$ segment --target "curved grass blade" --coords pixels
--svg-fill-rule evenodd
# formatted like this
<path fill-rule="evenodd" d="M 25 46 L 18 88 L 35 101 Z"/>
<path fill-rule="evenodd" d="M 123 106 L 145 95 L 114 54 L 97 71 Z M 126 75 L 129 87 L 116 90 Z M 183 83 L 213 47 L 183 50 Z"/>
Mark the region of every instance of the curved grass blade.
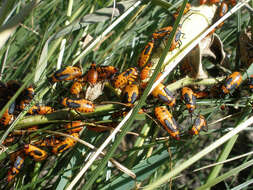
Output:
<path fill-rule="evenodd" d="M 37 5 L 39 4 L 40 0 L 34 0 L 28 4 L 21 10 L 19 14 L 18 14 L 12 18 L 6 23 L 2 26 L 0 28 L 0 49 L 1 49 L 9 38 L 16 30 L 20 23 L 23 22 L 26 17 L 29 16 L 29 15 L 36 6 Z"/>
<path fill-rule="evenodd" d="M 125 174 L 112 181 L 111 183 L 107 185 L 103 188 L 100 190 L 106 190 L 115 189 L 113 190 L 120 189 L 132 189 L 136 184 L 136 182 L 137 180 L 139 182 L 143 181 L 149 177 L 151 175 L 163 164 L 169 160 L 169 155 L 167 150 L 165 150 L 158 154 L 156 154 L 144 160 L 143 160 L 138 164 L 132 168 L 132 170 L 137 176 L 136 181 L 135 182 L 134 180 Z"/>
<path fill-rule="evenodd" d="M 165 49 L 164 49 L 157 65 L 154 72 L 151 77 L 150 81 L 147 86 L 144 92 L 142 97 L 137 104 L 126 116 L 115 129 L 113 132 L 100 147 L 96 153 L 93 156 L 85 165 L 81 171 L 76 178 L 75 178 L 67 189 L 71 189 L 85 172 L 92 164 L 99 154 L 99 152 L 103 150 L 109 143 L 113 137 L 117 134 L 121 127 L 122 129 L 121 133 L 117 136 L 117 137 L 112 147 L 109 151 L 106 156 L 102 161 L 99 168 L 98 168 L 93 172 L 89 181 L 85 185 L 84 189 L 90 189 L 93 183 L 96 179 L 97 177 L 105 166 L 109 159 L 113 154 L 115 150 L 116 150 L 122 139 L 129 130 L 135 118 L 135 116 L 144 103 L 148 95 L 151 91 L 150 89 L 155 87 L 158 83 L 153 84 L 154 81 L 160 70 L 169 50 L 173 39 L 174 39 L 175 34 L 181 18 L 183 14 L 183 11 L 188 1 L 186 0 L 185 0 L 183 4 L 178 17 L 176 21 L 175 22 L 173 29 L 170 35 L 167 43 Z"/>
<path fill-rule="evenodd" d="M 196 162 L 204 156 L 218 147 L 224 143 L 232 137 L 240 132 L 253 123 L 253 117 L 250 117 L 250 118 L 241 124 L 236 127 L 231 131 L 229 132 L 219 139 L 204 149 L 196 154 L 191 158 L 186 161 L 179 166 L 174 169 L 152 184 L 148 186 L 145 188 L 143 189 L 148 190 L 154 189 L 156 188 L 178 174 L 182 171 L 187 168 L 191 165 Z"/>
<path fill-rule="evenodd" d="M 204 190 L 211 187 L 228 178 L 237 174 L 241 171 L 247 168 L 252 166 L 253 164 L 253 159 L 235 168 L 216 178 L 202 186 L 196 189 L 197 190 Z"/>
<path fill-rule="evenodd" d="M 81 29 L 89 25 L 90 24 L 95 24 L 107 21 L 107 20 L 111 19 L 113 8 L 108 7 L 110 8 L 103 8 L 98 10 L 94 13 L 87 15 L 80 20 L 73 23 L 65 27 L 60 31 L 56 33 L 47 40 L 44 46 L 38 63 L 36 66 L 36 71 L 35 75 L 34 80 L 35 83 L 39 81 L 44 71 L 47 66 L 47 61 L 50 56 L 50 54 L 55 50 L 51 50 L 51 53 L 48 53 L 48 49 L 49 45 L 52 41 L 61 37 L 65 35 Z M 98 37 L 86 48 L 84 52 L 83 52 L 73 61 L 73 65 L 79 61 L 82 57 L 92 50 L 93 47 L 105 36 L 121 21 L 120 16 L 111 26 Z M 131 0 L 125 2 L 117 4 L 116 9 L 117 15 L 123 14 L 124 11 L 130 7 L 135 1 Z M 61 39 L 54 45 L 54 49 L 55 48 L 60 44 Z M 125 19 L 124 15 L 121 16 Z"/>

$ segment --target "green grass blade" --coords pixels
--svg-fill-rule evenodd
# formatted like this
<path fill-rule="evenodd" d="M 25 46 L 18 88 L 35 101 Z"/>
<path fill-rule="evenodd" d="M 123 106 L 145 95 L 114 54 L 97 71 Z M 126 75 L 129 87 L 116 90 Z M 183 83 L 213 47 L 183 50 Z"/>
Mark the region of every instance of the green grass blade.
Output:
<path fill-rule="evenodd" d="M 167 44 L 162 53 L 158 63 L 153 74 L 152 75 L 146 88 L 143 93 L 143 95 L 136 106 L 127 115 L 117 127 L 114 131 L 111 135 L 115 135 L 113 134 L 114 132 L 116 133 L 122 126 L 122 130 L 121 133 L 117 136 L 115 141 L 112 147 L 108 152 L 106 156 L 101 162 L 100 167 L 97 168 L 92 174 L 90 179 L 85 185 L 84 189 L 90 189 L 93 183 L 102 170 L 106 165 L 106 164 L 117 148 L 125 134 L 129 131 L 133 122 L 135 118 L 135 115 L 143 105 L 147 97 L 149 92 L 153 86 L 153 83 L 159 72 L 170 48 L 172 40 L 173 40 L 178 26 L 181 18 L 183 14 L 183 11 L 186 5 L 187 1 L 188 0 L 185 0 L 183 4 L 178 17 L 175 23 L 172 31 L 169 37 Z M 103 150 L 103 145 L 105 145 L 105 143 L 104 142 L 99 149 Z M 96 158 L 95 155 L 94 158 Z M 69 186 L 72 187 L 74 186 Z"/>
<path fill-rule="evenodd" d="M 253 179 L 251 179 L 247 181 L 229 190 L 240 190 L 247 187 L 252 184 L 253 184 Z"/>
<path fill-rule="evenodd" d="M 237 174 L 241 171 L 247 168 L 252 166 L 253 164 L 253 159 L 237 167 L 222 175 L 214 179 L 202 186 L 196 189 L 197 190 L 204 190 L 211 187 L 228 178 Z"/>
<path fill-rule="evenodd" d="M 165 150 L 160 153 L 154 155 L 149 158 L 146 159 L 141 161 L 141 162 L 132 168 L 132 170 L 137 176 L 136 181 L 134 181 L 134 180 L 125 174 L 114 180 L 103 188 L 100 190 L 106 190 L 115 189 L 113 190 L 120 189 L 132 189 L 135 185 L 135 184 L 137 180 L 139 182 L 143 181 L 149 177 L 151 175 L 163 164 L 167 162 L 170 158 L 167 150 Z"/>
<path fill-rule="evenodd" d="M 221 162 L 225 160 L 226 160 L 230 153 L 239 135 L 236 135 L 230 139 L 226 144 L 217 161 L 217 162 Z M 209 176 L 208 177 L 207 181 L 206 183 L 210 182 L 213 179 L 217 177 L 223 166 L 223 164 L 219 165 L 218 165 L 213 168 Z"/>
<path fill-rule="evenodd" d="M 170 172 L 165 175 L 161 178 L 152 184 L 143 189 L 148 190 L 149 190 L 157 188 L 159 186 L 172 178 L 188 167 L 193 164 L 204 156 L 224 143 L 235 135 L 237 134 L 248 126 L 252 124 L 253 122 L 253 117 L 250 117 L 250 118 L 241 124 L 239 125 L 234 129 L 204 149 L 196 154 L 191 158 L 186 161 L 179 166 L 175 168 Z"/>
<path fill-rule="evenodd" d="M 16 1 L 14 0 L 5 0 L 2 5 L 2 6 L 0 10 L 0 26 L 1 26 L 8 15 L 14 7 Z"/>
<path fill-rule="evenodd" d="M 24 21 L 30 14 L 32 11 L 40 1 L 41 0 L 33 0 L 33 1 L 29 3 L 21 10 L 19 14 L 18 14 L 12 18 L 6 23 L 2 26 L 0 28 L 0 50 L 4 45 L 5 43 L 9 38 L 16 30 L 20 23 Z"/>

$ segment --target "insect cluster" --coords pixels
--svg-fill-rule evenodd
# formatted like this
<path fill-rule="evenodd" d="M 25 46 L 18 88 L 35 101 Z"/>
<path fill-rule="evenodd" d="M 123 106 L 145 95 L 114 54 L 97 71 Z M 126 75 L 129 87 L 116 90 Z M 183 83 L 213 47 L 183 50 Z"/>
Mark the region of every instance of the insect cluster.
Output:
<path fill-rule="evenodd" d="M 169 36 L 172 30 L 172 26 L 168 26 L 158 30 L 152 34 L 149 41 L 139 55 L 138 63 L 138 67 L 132 67 L 128 68 L 122 72 L 118 72 L 118 69 L 113 66 L 98 66 L 93 62 L 87 72 L 83 74 L 81 68 L 76 66 L 67 66 L 55 72 L 50 78 L 50 83 L 55 83 L 71 81 L 71 86 L 69 92 L 69 97 L 64 97 L 61 101 L 62 106 L 70 110 L 74 110 L 79 113 L 88 113 L 95 112 L 96 105 L 93 101 L 83 98 L 84 86 L 94 86 L 99 82 L 109 82 L 109 85 L 115 89 L 119 89 L 120 102 L 126 106 L 118 112 L 110 113 L 112 120 L 116 118 L 120 120 L 129 109 L 132 108 L 146 87 L 153 73 L 154 65 L 152 62 L 152 55 L 157 47 Z M 25 144 L 19 149 L 10 155 L 10 159 L 12 166 L 8 171 L 6 181 L 10 183 L 20 171 L 26 158 L 29 157 L 38 162 L 45 160 L 49 155 L 48 149 L 56 155 L 72 148 L 76 143 L 80 133 L 86 124 L 81 120 L 77 120 L 63 125 L 63 129 L 70 135 L 64 138 L 56 135 L 47 136 L 42 138 L 36 136 L 28 140 L 31 142 Z M 166 86 L 164 81 L 161 81 L 150 94 L 153 98 L 147 100 L 147 106 L 138 113 L 153 114 L 155 118 L 173 139 L 180 140 L 181 133 L 180 128 L 176 120 L 173 116 L 173 111 L 177 103 L 177 97 Z M 189 130 L 189 134 L 194 135 L 198 135 L 201 130 L 207 131 L 207 122 L 203 115 L 195 113 L 197 105 L 196 100 L 200 98 L 211 96 L 211 92 L 194 92 L 193 88 L 187 87 L 181 88 L 181 100 L 184 104 L 190 115 L 196 117 L 193 123 Z M 21 94 L 9 107 L 4 113 L 0 120 L 1 126 L 7 126 L 11 124 L 17 114 L 25 109 L 30 104 L 34 97 L 34 90 L 32 86 L 28 86 Z M 234 72 L 229 75 L 225 81 L 219 84 L 217 93 L 221 96 L 229 95 L 243 83 L 241 72 Z M 8 146 L 14 144 L 17 138 L 29 134 L 29 135 L 39 130 L 41 126 L 31 126 L 25 130 L 13 130 L 2 144 Z M 11 81 L 5 84 L 1 82 L 0 87 L 1 92 L 8 92 L 8 99 L 0 93 L 1 106 L 2 108 L 21 86 L 17 82 Z M 50 114 L 56 111 L 54 107 L 43 105 L 33 105 L 26 112 L 31 115 L 41 115 Z M 228 10 L 228 6 L 234 6 L 237 2 L 232 0 L 223 2 L 217 1 L 207 0 L 205 1 L 200 1 L 200 4 L 209 4 L 220 3 L 219 14 L 221 18 Z M 170 49 L 172 51 L 180 46 L 180 39 L 183 33 L 178 29 L 172 42 Z M 253 76 L 250 76 L 250 89 L 253 90 Z M 187 4 L 184 15 L 191 9 L 190 4 Z M 87 127 L 98 132 L 104 131 L 103 129 Z M 150 108 L 150 104 L 155 104 L 154 108 Z M 176 19 L 179 13 L 174 13 Z M 157 80 L 163 73 L 159 73 Z"/>

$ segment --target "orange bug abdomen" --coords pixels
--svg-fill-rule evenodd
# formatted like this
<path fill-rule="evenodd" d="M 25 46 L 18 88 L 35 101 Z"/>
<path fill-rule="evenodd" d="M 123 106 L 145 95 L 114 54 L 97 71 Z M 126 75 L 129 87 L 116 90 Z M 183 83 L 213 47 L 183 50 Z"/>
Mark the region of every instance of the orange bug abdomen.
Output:
<path fill-rule="evenodd" d="M 93 112 L 95 111 L 95 107 L 93 103 L 91 101 L 84 99 L 80 98 L 72 99 L 68 98 L 64 98 L 62 102 L 62 103 L 64 106 L 69 108 L 72 109 L 76 110 L 76 111 L 84 113 Z"/>
<path fill-rule="evenodd" d="M 77 141 L 72 138 L 68 137 L 66 137 L 64 141 L 60 142 L 60 143 L 53 147 L 52 152 L 55 154 L 61 153 L 69 149 L 75 145 Z M 80 138 L 79 137 L 78 133 L 74 133 L 70 135 L 74 137 L 76 138 Z"/>
<path fill-rule="evenodd" d="M 30 144 L 26 144 L 24 147 L 24 150 L 25 154 L 29 155 L 30 156 L 36 161 L 42 161 L 46 159 L 48 155 L 47 152 L 35 146 Z"/>
<path fill-rule="evenodd" d="M 179 140 L 180 138 L 179 134 L 178 125 L 177 123 L 170 112 L 164 107 L 156 107 L 155 110 L 155 114 L 156 118 L 157 118 L 164 128 L 174 139 Z"/>
<path fill-rule="evenodd" d="M 193 126 L 190 128 L 189 133 L 193 135 L 198 135 L 201 130 L 205 131 L 209 130 L 208 129 L 205 118 L 203 117 L 205 116 L 199 115 L 195 120 Z"/>
<path fill-rule="evenodd" d="M 239 87 L 242 82 L 242 74 L 241 76 L 240 72 L 235 72 L 231 74 L 226 80 L 225 84 L 223 85 L 222 86 L 223 93 L 226 94 L 230 93 L 231 91 Z"/>
<path fill-rule="evenodd" d="M 81 76 L 82 74 L 81 69 L 77 67 L 71 66 L 67 66 L 67 67 L 60 69 L 55 72 L 51 78 L 52 82 L 67 81 L 72 80 Z"/>
<path fill-rule="evenodd" d="M 152 92 L 152 95 L 157 98 L 158 98 L 164 102 L 168 105 L 172 107 L 173 106 L 175 105 L 176 100 L 175 98 L 169 90 L 161 83 L 160 82 Z"/>

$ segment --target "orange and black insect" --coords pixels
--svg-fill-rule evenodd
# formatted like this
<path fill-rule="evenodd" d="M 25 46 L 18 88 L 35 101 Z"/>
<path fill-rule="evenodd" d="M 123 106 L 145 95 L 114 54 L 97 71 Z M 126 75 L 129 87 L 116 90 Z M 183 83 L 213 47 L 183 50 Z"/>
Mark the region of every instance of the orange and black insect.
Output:
<path fill-rule="evenodd" d="M 78 67 L 71 66 L 67 66 L 67 67 L 60 69 L 55 72 L 51 78 L 52 82 L 67 81 L 75 79 L 81 76 L 82 74 L 82 72 L 80 68 Z"/>
<path fill-rule="evenodd" d="M 15 108 L 15 102 L 13 102 L 10 106 L 4 113 L 2 117 L 0 119 L 0 125 L 5 125 L 3 126 L 9 125 L 13 122 L 14 118 L 14 115 L 13 115 Z"/>
<path fill-rule="evenodd" d="M 140 86 L 142 89 L 146 88 L 148 82 L 152 74 L 153 74 L 152 64 L 151 62 L 147 64 L 142 70 L 140 74 L 140 82 L 141 80 Z M 161 71 L 157 76 L 155 80 L 155 81 L 159 79 L 162 75 Z"/>
<path fill-rule="evenodd" d="M 239 87 L 242 82 L 242 76 L 240 72 L 235 72 L 233 73 L 226 79 L 225 84 L 222 85 L 222 90 L 224 94 L 228 94 L 229 93 L 233 90 Z"/>
<path fill-rule="evenodd" d="M 19 103 L 18 107 L 20 110 L 24 110 L 26 106 L 30 103 L 34 96 L 34 88 L 31 86 L 25 89 L 24 90 L 21 94 L 21 98 L 22 97 Z"/>
<path fill-rule="evenodd" d="M 19 104 L 19 108 L 20 110 L 24 110 L 25 108 L 31 101 L 30 99 L 24 99 L 22 100 L 21 100 Z"/>
<path fill-rule="evenodd" d="M 139 89 L 138 85 L 134 84 L 130 84 L 132 85 L 127 85 L 124 90 L 123 93 L 123 100 L 125 103 L 129 103 L 133 104 L 137 99 L 139 95 Z"/>
<path fill-rule="evenodd" d="M 142 70 L 140 74 L 140 80 L 141 82 L 140 87 L 144 89 L 146 86 L 150 77 L 152 74 L 152 64 L 150 61 Z"/>
<path fill-rule="evenodd" d="M 22 97 L 23 95 L 24 99 L 33 99 L 35 93 L 34 90 L 33 86 L 29 86 L 28 88 L 24 89 L 23 93 L 22 91 Z"/>
<path fill-rule="evenodd" d="M 81 90 L 82 92 L 83 87 L 83 83 L 78 81 L 74 81 L 74 82 L 71 87 L 70 90 L 71 94 L 77 95 L 80 94 Z"/>
<path fill-rule="evenodd" d="M 251 92 L 253 92 L 253 75 L 250 75 L 248 83 L 249 85 L 249 89 L 250 87 Z"/>
<path fill-rule="evenodd" d="M 53 136 L 49 137 L 48 137 L 44 139 L 43 139 L 33 142 L 34 145 L 42 147 L 52 147 L 60 143 L 61 142 L 57 137 Z"/>
<path fill-rule="evenodd" d="M 142 67 L 140 68 L 144 67 L 149 60 L 151 56 L 152 51 L 154 47 L 154 40 L 152 39 L 145 47 L 143 51 L 142 51 L 138 60 L 138 63 L 139 67 Z"/>
<path fill-rule="evenodd" d="M 219 8 L 219 16 L 220 18 L 224 16 L 228 11 L 228 7 L 227 3 L 223 2 L 222 2 Z M 223 26 L 224 22 L 223 22 L 218 25 L 219 28 Z"/>
<path fill-rule="evenodd" d="M 188 3 L 187 3 L 185 8 L 183 14 L 186 14 L 188 11 L 189 13 L 189 11 L 191 7 L 192 6 Z M 176 13 L 173 15 L 175 19 L 177 18 L 179 14 L 180 8 L 178 8 Z"/>
<path fill-rule="evenodd" d="M 79 133 L 84 127 L 84 123 L 80 121 L 74 121 L 70 123 L 66 123 L 68 124 L 64 125 L 64 128 L 68 129 L 68 132 L 71 133 Z"/>
<path fill-rule="evenodd" d="M 118 72 L 118 69 L 112 66 L 100 66 L 98 67 L 97 68 L 98 76 L 98 80 L 101 81 L 108 79 L 109 79 L 115 74 Z"/>
<path fill-rule="evenodd" d="M 28 111 L 28 113 L 32 115 L 32 114 L 36 114 L 43 115 L 48 114 L 54 112 L 54 109 L 52 107 L 48 106 L 43 106 L 35 105 L 31 107 Z"/>
<path fill-rule="evenodd" d="M 180 43 L 182 43 L 180 39 L 181 38 L 181 34 L 182 36 L 183 34 L 180 29 L 177 29 L 177 31 L 173 40 L 171 44 L 170 51 L 174 50 L 176 48 L 182 44 Z"/>
<path fill-rule="evenodd" d="M 72 99 L 68 98 L 64 98 L 62 102 L 62 106 L 63 104 L 64 106 L 82 113 L 93 112 L 95 111 L 95 107 L 93 103 L 90 101 L 85 99 L 79 98 Z"/>
<path fill-rule="evenodd" d="M 208 129 L 206 121 L 204 117 L 205 116 L 199 115 L 195 120 L 193 126 L 190 128 L 189 133 L 193 135 L 198 135 L 201 130 L 205 131 L 206 133 Z"/>
<path fill-rule="evenodd" d="M 61 153 L 71 148 L 75 145 L 77 141 L 70 137 L 66 137 L 66 139 L 65 140 L 61 142 L 57 145 L 53 147 L 52 152 L 55 154 Z M 80 138 L 79 137 L 78 133 L 74 133 L 70 135 L 74 137 L 76 138 Z"/>
<path fill-rule="evenodd" d="M 9 134 L 6 138 L 2 143 L 3 145 L 8 146 L 14 143 L 15 143 L 16 139 L 15 135 L 14 137 L 12 133 L 9 133 Z"/>
<path fill-rule="evenodd" d="M 137 68 L 133 67 L 131 68 L 130 68 L 123 72 L 118 75 L 113 79 L 112 84 L 114 88 L 118 88 L 122 89 L 128 84 L 132 84 L 136 79 L 138 75 L 138 71 Z"/>
<path fill-rule="evenodd" d="M 220 0 L 209 0 L 209 4 L 212 5 L 213 4 L 220 3 L 222 1 Z"/>
<path fill-rule="evenodd" d="M 88 71 L 87 76 L 87 80 L 91 85 L 95 85 L 98 79 L 98 72 L 96 68 L 96 64 L 94 63 L 92 63 L 90 69 Z"/>
<path fill-rule="evenodd" d="M 232 6 L 235 6 L 237 4 L 237 0 L 227 0 L 226 2 Z"/>
<path fill-rule="evenodd" d="M 152 35 L 153 39 L 158 40 L 156 39 L 161 39 L 166 36 L 170 34 L 173 29 L 173 27 L 169 26 L 168 27 L 164 27 L 160 29 L 156 32 L 155 31 Z"/>
<path fill-rule="evenodd" d="M 42 161 L 46 159 L 48 155 L 49 154 L 45 151 L 35 146 L 30 144 L 26 144 L 25 146 L 24 144 L 24 150 L 25 154 L 29 155 L 30 156 L 36 161 Z"/>
<path fill-rule="evenodd" d="M 157 98 L 158 98 L 164 102 L 169 106 L 171 106 L 171 107 L 175 105 L 176 100 L 172 93 L 161 83 L 160 82 L 152 92 L 152 95 Z"/>
<path fill-rule="evenodd" d="M 170 112 L 164 107 L 156 107 L 155 110 L 155 114 L 156 118 L 157 118 L 164 128 L 174 139 L 179 140 L 180 140 L 179 132 L 178 128 L 179 128 L 177 123 Z"/>
<path fill-rule="evenodd" d="M 208 0 L 200 0 L 199 3 L 201 5 L 209 3 L 208 2 Z"/>
<path fill-rule="evenodd" d="M 209 93 L 206 91 L 197 91 L 199 92 L 194 92 L 195 97 L 197 98 L 201 98 L 208 97 Z"/>
<path fill-rule="evenodd" d="M 187 108 L 189 112 L 189 113 L 193 113 L 196 108 L 196 98 L 193 91 L 191 91 L 193 90 L 187 87 L 183 87 L 182 90 L 182 98 L 185 102 Z"/>
<path fill-rule="evenodd" d="M 153 66 L 151 62 L 150 62 L 147 64 L 146 65 L 142 70 L 140 74 L 140 80 L 143 81 L 150 77 L 151 69 L 152 71 L 152 66 Z"/>
<path fill-rule="evenodd" d="M 22 155 L 18 155 L 15 160 L 14 163 L 13 167 L 9 169 L 7 176 L 7 182 L 8 182 L 12 181 L 15 177 L 20 171 L 22 168 L 24 164 L 24 159 L 26 158 Z"/>

